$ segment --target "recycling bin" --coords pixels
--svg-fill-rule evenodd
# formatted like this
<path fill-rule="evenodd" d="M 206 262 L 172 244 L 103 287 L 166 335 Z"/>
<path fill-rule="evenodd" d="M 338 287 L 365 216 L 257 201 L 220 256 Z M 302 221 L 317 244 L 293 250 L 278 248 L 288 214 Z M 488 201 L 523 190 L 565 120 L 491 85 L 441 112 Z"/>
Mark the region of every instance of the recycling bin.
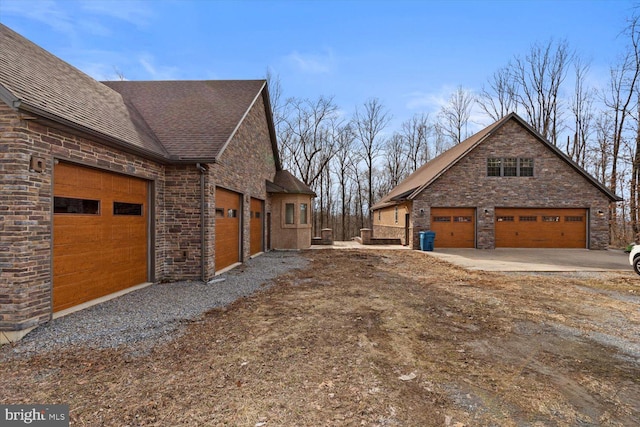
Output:
<path fill-rule="evenodd" d="M 420 249 L 423 251 L 433 251 L 434 249 L 434 244 L 436 233 L 432 231 L 426 231 L 422 232 L 419 232 L 420 242 Z"/>

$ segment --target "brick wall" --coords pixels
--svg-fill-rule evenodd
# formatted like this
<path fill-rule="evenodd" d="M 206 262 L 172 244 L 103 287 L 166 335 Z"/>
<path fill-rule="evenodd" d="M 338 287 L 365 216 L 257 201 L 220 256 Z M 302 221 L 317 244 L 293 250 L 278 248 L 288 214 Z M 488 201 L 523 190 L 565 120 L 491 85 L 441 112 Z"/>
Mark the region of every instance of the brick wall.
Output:
<path fill-rule="evenodd" d="M 511 207 L 538 208 L 543 207 L 566 208 L 583 208 L 590 209 L 590 249 L 605 249 L 608 243 L 608 225 L 606 217 L 599 217 L 594 213 L 600 210 L 607 212 L 609 201 L 606 196 L 547 147 L 515 121 L 509 121 L 416 197 L 413 204 L 414 248 L 418 242 L 417 232 L 430 228 L 430 207 L 476 207 L 478 212 L 477 248 L 495 248 L 494 227 L 494 211 L 496 207 Z M 487 177 L 487 157 L 517 157 L 534 159 L 534 177 Z M 419 215 L 420 208 L 424 210 L 424 215 Z M 483 215 L 486 208 L 488 215 Z"/>

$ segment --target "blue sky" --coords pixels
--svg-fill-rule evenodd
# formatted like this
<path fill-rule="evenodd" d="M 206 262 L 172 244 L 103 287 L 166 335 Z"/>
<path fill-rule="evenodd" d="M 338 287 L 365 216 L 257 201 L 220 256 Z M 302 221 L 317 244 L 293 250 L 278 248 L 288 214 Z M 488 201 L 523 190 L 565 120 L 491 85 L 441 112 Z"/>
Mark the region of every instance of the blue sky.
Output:
<path fill-rule="evenodd" d="M 347 115 L 371 97 L 379 98 L 394 117 L 391 129 L 417 112 L 436 112 L 458 85 L 477 93 L 493 73 L 516 55 L 525 55 L 532 43 L 564 39 L 583 57 L 591 61 L 591 79 L 595 85 L 606 83 L 609 68 L 623 49 L 624 41 L 619 34 L 637 2 L 619 0 L 541 1 L 345 1 L 331 0 L 317 1 L 127 0 L 0 0 L 0 21 L 27 38 L 97 79 L 116 79 L 119 73 L 129 80 L 204 79 L 263 79 L 268 68 L 280 78 L 284 96 L 315 99 L 321 95 L 334 96 L 335 102 Z"/>

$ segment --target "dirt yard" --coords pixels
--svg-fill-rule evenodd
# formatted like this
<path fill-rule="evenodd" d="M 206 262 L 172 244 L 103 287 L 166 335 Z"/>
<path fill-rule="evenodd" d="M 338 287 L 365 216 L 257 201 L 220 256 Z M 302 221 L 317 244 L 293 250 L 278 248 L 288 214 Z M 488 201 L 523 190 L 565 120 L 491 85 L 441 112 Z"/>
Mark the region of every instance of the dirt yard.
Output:
<path fill-rule="evenodd" d="M 82 349 L 5 363 L 0 367 L 0 403 L 69 403 L 73 425 L 250 426 L 640 426 L 640 278 L 632 274 L 584 277 L 508 275 L 466 271 L 414 251 L 344 251 L 320 250 L 301 253 L 311 261 L 307 270 L 277 278 L 275 286 L 188 325 L 186 333 L 168 344 L 160 344 L 144 355 L 137 355 L 126 348 L 115 351 Z"/>

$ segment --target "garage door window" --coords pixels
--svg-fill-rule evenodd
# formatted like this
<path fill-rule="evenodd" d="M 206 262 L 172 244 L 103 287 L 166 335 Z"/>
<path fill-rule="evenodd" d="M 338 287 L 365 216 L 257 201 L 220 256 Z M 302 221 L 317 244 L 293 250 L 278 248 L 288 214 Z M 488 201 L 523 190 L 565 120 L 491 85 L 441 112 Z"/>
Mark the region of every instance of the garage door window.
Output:
<path fill-rule="evenodd" d="M 470 216 L 457 216 L 453 218 L 454 222 L 461 223 L 468 223 L 472 222 L 472 217 Z"/>
<path fill-rule="evenodd" d="M 451 217 L 447 216 L 434 216 L 433 219 L 434 222 L 451 222 Z"/>
<path fill-rule="evenodd" d="M 113 216 L 142 216 L 142 204 L 131 203 L 119 202 L 113 202 Z"/>
<path fill-rule="evenodd" d="M 75 214 L 96 215 L 100 214 L 100 200 L 83 199 L 64 197 L 54 197 L 54 214 Z"/>
<path fill-rule="evenodd" d="M 498 222 L 514 222 L 514 216 L 498 216 L 497 219 Z"/>
<path fill-rule="evenodd" d="M 583 216 L 565 216 L 565 222 L 582 222 L 583 220 Z"/>
<path fill-rule="evenodd" d="M 519 221 L 522 222 L 536 222 L 537 220 L 537 216 L 519 216 Z"/>
<path fill-rule="evenodd" d="M 543 216 L 542 219 L 543 222 L 560 222 L 560 217 L 558 216 Z"/>

